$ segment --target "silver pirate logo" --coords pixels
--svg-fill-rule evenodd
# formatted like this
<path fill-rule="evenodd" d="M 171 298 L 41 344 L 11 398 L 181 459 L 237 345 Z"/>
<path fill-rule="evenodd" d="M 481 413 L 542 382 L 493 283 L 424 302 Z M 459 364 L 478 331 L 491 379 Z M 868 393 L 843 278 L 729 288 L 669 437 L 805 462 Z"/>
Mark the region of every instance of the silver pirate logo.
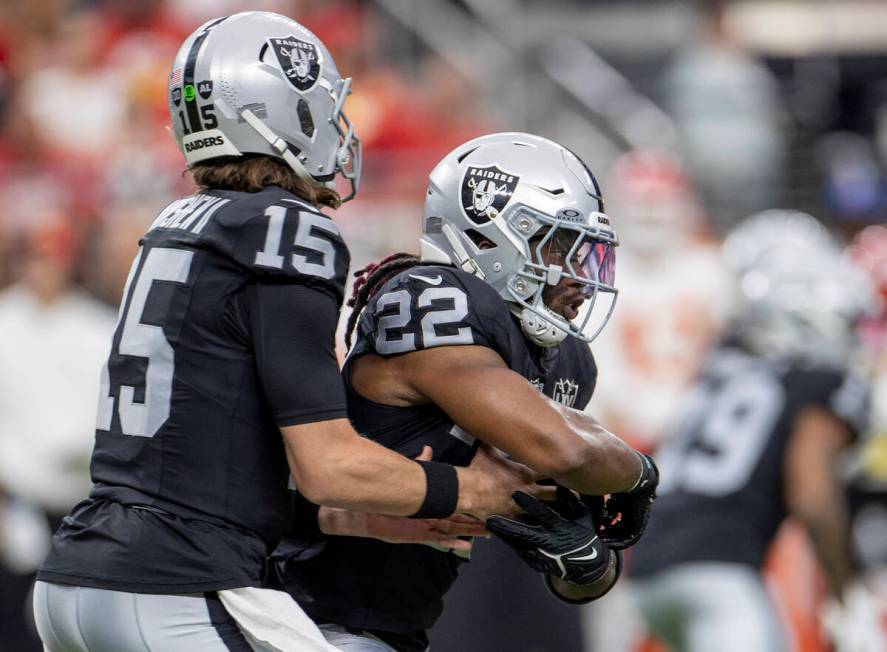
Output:
<path fill-rule="evenodd" d="M 561 379 L 556 382 L 553 399 L 567 407 L 573 407 L 578 394 L 579 384 L 569 379 Z"/>
<path fill-rule="evenodd" d="M 499 214 L 507 204 L 515 190 L 519 181 L 519 176 L 504 171 L 494 165 L 484 167 L 468 166 L 462 181 L 461 190 L 461 197 L 463 210 L 468 218 L 478 224 L 482 224 L 488 222 Z"/>
<path fill-rule="evenodd" d="M 315 45 L 292 36 L 282 38 L 271 38 L 269 41 L 277 57 L 279 63 L 286 77 L 295 88 L 303 92 L 311 89 L 317 82 L 320 76 L 321 66 L 321 56 Z"/>

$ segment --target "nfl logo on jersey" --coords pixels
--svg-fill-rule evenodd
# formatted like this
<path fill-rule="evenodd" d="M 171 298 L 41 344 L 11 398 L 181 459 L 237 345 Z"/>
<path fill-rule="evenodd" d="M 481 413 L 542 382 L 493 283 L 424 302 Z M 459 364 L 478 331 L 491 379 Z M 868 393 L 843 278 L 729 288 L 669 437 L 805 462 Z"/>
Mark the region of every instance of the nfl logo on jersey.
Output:
<path fill-rule="evenodd" d="M 555 387 L 554 400 L 568 407 L 573 407 L 577 397 L 579 385 L 571 380 L 561 378 L 563 379 L 558 380 Z"/>

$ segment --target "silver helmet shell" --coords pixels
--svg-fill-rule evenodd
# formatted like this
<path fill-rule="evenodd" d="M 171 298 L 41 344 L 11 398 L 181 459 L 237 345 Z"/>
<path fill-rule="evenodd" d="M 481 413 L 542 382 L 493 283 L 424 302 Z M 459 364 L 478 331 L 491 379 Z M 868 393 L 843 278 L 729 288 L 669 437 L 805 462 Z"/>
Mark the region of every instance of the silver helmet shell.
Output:
<path fill-rule="evenodd" d="M 856 344 L 854 324 L 870 307 L 873 296 L 867 280 L 848 263 L 834 237 L 814 217 L 798 211 L 773 209 L 753 215 L 742 222 L 729 234 L 724 243 L 725 259 L 735 273 L 738 285 L 739 310 L 736 322 L 737 335 L 743 343 L 757 354 L 769 357 L 790 357 L 812 364 L 845 365 L 853 354 Z"/>
<path fill-rule="evenodd" d="M 342 109 L 352 81 L 341 77 L 328 50 L 314 34 L 295 21 L 277 14 L 265 12 L 244 12 L 206 22 L 187 38 L 176 55 L 169 78 L 168 105 L 175 140 L 189 165 L 221 157 L 263 154 L 282 160 L 297 173 L 319 185 L 332 186 L 336 175 L 342 175 L 351 185 L 351 192 L 343 199 L 348 200 L 356 193 L 361 171 L 360 142 Z"/>
<path fill-rule="evenodd" d="M 605 210 L 598 183 L 585 164 L 573 152 L 545 138 L 523 133 L 497 133 L 471 140 L 449 153 L 432 171 L 424 208 L 421 253 L 424 262 L 451 264 L 477 276 L 495 288 L 519 320 L 526 336 L 541 346 L 554 346 L 570 335 L 589 343 L 602 329 L 612 312 L 617 292 L 613 284 L 614 248 L 619 242 Z M 584 299 L 576 317 L 570 320 L 550 309 L 542 298 L 547 286 L 556 286 L 565 276 L 581 286 Z M 547 244 L 565 238 L 570 250 L 562 265 L 543 262 L 542 251 Z"/>

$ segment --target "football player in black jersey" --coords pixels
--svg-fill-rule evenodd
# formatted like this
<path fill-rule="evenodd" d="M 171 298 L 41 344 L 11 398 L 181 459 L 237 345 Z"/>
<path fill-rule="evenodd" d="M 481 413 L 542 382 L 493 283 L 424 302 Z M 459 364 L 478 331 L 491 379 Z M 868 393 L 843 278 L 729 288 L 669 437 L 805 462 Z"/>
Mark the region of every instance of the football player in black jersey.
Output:
<path fill-rule="evenodd" d="M 360 144 L 342 110 L 351 80 L 341 78 L 328 51 L 314 35 L 293 20 L 275 14 L 248 12 L 207 22 L 184 42 L 169 77 L 169 109 L 176 140 L 201 191 L 163 208 L 146 233 L 128 279 L 108 362 L 103 371 L 91 472 L 95 484 L 88 499 L 77 505 L 54 536 L 52 551 L 39 573 L 34 612 L 47 650 L 246 650 L 247 642 L 228 612 L 246 588 L 262 586 L 266 559 L 287 526 L 290 513 L 289 473 L 301 493 L 318 503 L 402 516 L 445 517 L 459 510 L 482 518 L 511 504 L 511 494 L 532 476 L 526 468 L 485 452 L 471 470 L 434 462 L 417 463 L 357 435 L 346 420 L 346 399 L 332 344 L 350 257 L 335 223 L 318 210 L 341 203 L 331 184 L 342 175 L 356 191 L 360 169 Z M 314 625 L 294 634 L 299 649 L 328 649 Z"/>
<path fill-rule="evenodd" d="M 655 470 L 649 462 L 582 412 L 594 389 L 597 371 L 588 343 L 602 329 L 612 309 L 616 291 L 613 285 L 615 236 L 596 181 L 583 162 L 570 151 L 542 137 L 507 132 L 477 138 L 455 149 L 432 171 L 424 212 L 420 257 L 399 253 L 368 269 L 355 286 L 354 307 L 347 338 L 356 333 L 344 369 L 349 418 L 363 435 L 412 458 L 429 445 L 436 460 L 467 466 L 485 441 L 555 482 L 585 495 L 613 494 L 611 506 L 620 504 L 621 524 L 598 535 L 599 508 L 591 510 L 562 490 L 563 515 L 524 495 L 517 499 L 539 521 L 530 525 L 497 518 L 488 522 L 533 568 L 545 572 L 550 590 L 569 603 L 598 598 L 617 580 L 621 559 L 615 548 L 630 544 L 642 529 L 655 487 Z M 283 583 L 334 644 L 356 650 L 424 650 L 428 643 L 425 632 L 441 614 L 443 598 L 464 559 L 453 552 L 422 545 L 395 545 L 368 539 L 331 537 L 319 542 L 288 539 L 275 556 Z M 319 512 L 320 531 L 331 510 Z"/>
<path fill-rule="evenodd" d="M 682 420 L 657 454 L 663 472 L 660 495 L 645 538 L 634 550 L 628 564 L 636 597 L 650 630 L 676 650 L 788 650 L 777 614 L 759 575 L 766 552 L 784 518 L 794 516 L 805 526 L 828 581 L 828 591 L 840 601 L 851 574 L 848 519 L 838 477 L 838 458 L 865 425 L 868 386 L 847 369 L 853 354 L 853 324 L 865 307 L 866 286 L 843 265 L 832 237 L 811 217 L 798 212 L 768 211 L 744 222 L 727 239 L 723 251 L 737 272 L 742 299 L 734 330 L 709 356 L 688 396 Z"/>

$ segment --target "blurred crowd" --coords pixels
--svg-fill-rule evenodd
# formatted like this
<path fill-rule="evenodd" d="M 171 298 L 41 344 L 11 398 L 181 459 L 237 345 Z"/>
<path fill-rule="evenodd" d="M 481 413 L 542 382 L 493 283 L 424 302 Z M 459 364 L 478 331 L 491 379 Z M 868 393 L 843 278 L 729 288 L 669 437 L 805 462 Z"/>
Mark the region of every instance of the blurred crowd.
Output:
<path fill-rule="evenodd" d="M 527 129 L 481 110 L 480 90 L 431 50 L 402 63 L 392 57 L 377 3 L 346 0 L 141 0 L 35 0 L 0 3 L 0 649 L 28 650 L 26 608 L 8 596 L 25 594 L 55 524 L 87 491 L 98 375 L 115 322 L 115 309 L 141 233 L 163 205 L 194 190 L 180 154 L 167 133 L 166 82 L 170 62 L 183 38 L 207 18 L 246 9 L 275 11 L 294 17 L 315 32 L 335 56 L 339 70 L 356 81 L 346 109 L 363 142 L 366 163 L 359 196 L 335 214 L 358 267 L 389 252 L 415 250 L 427 172 L 448 150 L 485 131 Z M 613 320 L 593 347 L 602 374 L 590 409 L 604 424 L 636 446 L 652 451 L 668 430 L 681 397 L 711 347 L 736 314 L 735 285 L 720 255 L 722 238 L 740 218 L 767 208 L 800 208 L 816 212 L 845 243 L 855 239 L 855 258 L 887 301 L 887 234 L 864 227 L 887 218 L 882 156 L 887 142 L 887 110 L 872 104 L 868 131 L 848 132 L 846 119 L 808 139 L 834 104 L 808 92 L 806 105 L 782 90 L 776 74 L 732 37 L 718 12 L 707 15 L 657 80 L 677 138 L 669 149 L 639 147 L 617 157 L 590 155 L 621 239 L 616 273 L 620 296 Z M 870 492 L 887 488 L 887 354 L 883 307 L 873 298 L 871 314 L 859 332 L 866 345 L 864 371 L 874 383 L 873 424 L 857 451 L 847 457 L 847 475 Z M 770 564 L 802 649 L 824 649 L 809 615 L 815 611 L 815 567 L 801 537 L 789 530 Z M 882 505 L 854 536 L 859 556 L 881 571 L 887 564 L 887 506 Z M 808 154 L 819 156 L 814 197 L 791 190 L 813 173 L 797 161 Z M 613 644 L 589 635 L 589 646 Z"/>

